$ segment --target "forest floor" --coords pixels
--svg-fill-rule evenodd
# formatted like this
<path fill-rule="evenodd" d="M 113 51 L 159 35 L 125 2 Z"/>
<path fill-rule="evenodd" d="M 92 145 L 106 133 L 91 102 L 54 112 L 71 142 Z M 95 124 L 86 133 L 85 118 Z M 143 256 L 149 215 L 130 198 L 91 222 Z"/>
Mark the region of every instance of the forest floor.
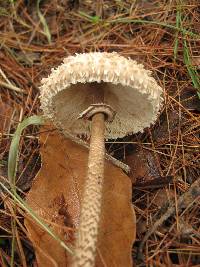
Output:
<path fill-rule="evenodd" d="M 110 153 L 130 166 L 132 170 L 130 176 L 133 186 L 133 206 L 135 210 L 137 219 L 137 234 L 132 253 L 135 266 L 200 266 L 200 211 L 199 207 L 200 187 L 200 83 L 199 75 L 200 67 L 200 8 L 198 0 L 178 1 L 130 1 L 88 1 L 67 0 L 47 1 L 18 0 L 0 1 L 0 141 L 0 179 L 1 185 L 6 185 L 9 190 L 8 175 L 8 159 L 10 146 L 13 135 L 19 123 L 26 117 L 41 114 L 39 95 L 39 87 L 41 79 L 49 74 L 51 69 L 61 63 L 64 57 L 77 53 L 95 51 L 116 51 L 122 55 L 136 60 L 152 71 L 154 77 L 163 89 L 164 99 L 164 104 L 156 123 L 142 133 L 135 134 L 121 140 L 108 141 L 107 148 Z M 13 215 L 15 211 L 15 205 L 12 199 L 1 186 L 0 211 L 0 266 L 36 266 L 34 250 L 23 227 L 23 217 L 15 223 L 15 227 L 19 228 L 17 239 L 19 249 L 12 254 Z M 39 127 L 32 126 L 27 129 L 20 139 L 20 149 L 17 174 L 17 189 L 24 198 L 31 187 L 33 179 L 40 168 L 39 144 L 38 139 Z M 145 254 L 145 261 L 140 257 Z M 22 254 L 27 259 L 25 264 Z"/>

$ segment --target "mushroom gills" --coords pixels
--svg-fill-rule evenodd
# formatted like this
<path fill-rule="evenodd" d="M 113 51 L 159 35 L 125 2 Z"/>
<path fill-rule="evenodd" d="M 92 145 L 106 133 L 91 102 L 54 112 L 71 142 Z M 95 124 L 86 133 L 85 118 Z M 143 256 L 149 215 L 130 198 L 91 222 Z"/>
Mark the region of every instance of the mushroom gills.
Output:
<path fill-rule="evenodd" d="M 95 87 L 100 89 L 97 91 L 103 91 L 104 98 L 104 103 L 109 105 L 116 111 L 116 115 L 112 123 L 105 121 L 105 139 L 110 139 L 121 138 L 134 132 L 142 131 L 144 128 L 149 126 L 149 121 L 155 120 L 154 111 L 153 107 L 156 101 L 149 101 L 147 95 L 135 89 L 125 86 L 124 87 L 120 84 L 115 84 L 104 82 L 100 83 L 94 82 L 92 83 L 86 83 L 82 84 L 80 83 L 74 84 L 64 90 L 61 91 L 54 96 L 52 100 L 52 104 L 54 108 L 54 118 L 57 118 L 57 123 L 60 128 L 62 128 L 65 133 L 69 133 L 75 136 L 83 136 L 86 138 L 90 138 L 90 129 L 91 123 L 86 120 L 77 120 L 79 114 L 88 108 L 91 104 L 96 103 L 94 95 Z M 99 101 L 98 103 L 102 103 L 103 101 Z"/>

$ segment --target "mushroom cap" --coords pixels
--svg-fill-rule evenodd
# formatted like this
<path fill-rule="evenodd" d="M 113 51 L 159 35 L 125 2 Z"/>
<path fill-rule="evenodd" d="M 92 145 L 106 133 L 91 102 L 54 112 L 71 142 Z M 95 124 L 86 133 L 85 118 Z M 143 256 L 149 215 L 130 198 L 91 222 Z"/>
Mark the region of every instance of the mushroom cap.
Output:
<path fill-rule="evenodd" d="M 62 64 L 52 71 L 48 78 L 42 79 L 41 92 L 41 107 L 45 115 L 48 119 L 52 120 L 54 124 L 63 130 L 65 134 L 76 136 L 84 135 L 85 136 L 90 136 L 90 127 L 91 123 L 89 120 L 77 119 L 80 113 L 87 109 L 93 103 L 94 97 L 90 85 L 96 83 L 100 83 L 103 91 L 104 89 L 104 103 L 110 105 L 116 112 L 116 116 L 112 122 L 106 122 L 105 139 L 111 139 L 121 137 L 134 133 L 142 131 L 156 120 L 162 101 L 162 89 L 151 76 L 151 72 L 144 69 L 143 65 L 139 64 L 135 61 L 124 57 L 115 52 L 110 53 L 104 52 L 93 52 L 89 53 L 78 54 L 65 58 Z"/>

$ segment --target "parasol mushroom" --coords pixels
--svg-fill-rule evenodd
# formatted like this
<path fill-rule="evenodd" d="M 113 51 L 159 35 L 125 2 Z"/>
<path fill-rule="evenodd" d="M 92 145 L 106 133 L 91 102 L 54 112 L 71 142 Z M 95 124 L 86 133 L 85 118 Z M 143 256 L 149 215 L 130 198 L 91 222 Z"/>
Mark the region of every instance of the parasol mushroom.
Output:
<path fill-rule="evenodd" d="M 90 146 L 88 162 L 88 170 L 83 192 L 80 219 L 80 223 L 77 235 L 73 260 L 73 266 L 83 266 L 90 267 L 94 266 L 95 262 L 96 247 L 101 209 L 102 190 L 104 174 L 104 163 L 105 151 L 104 138 L 109 139 L 117 138 L 141 131 L 155 121 L 162 102 L 162 89 L 151 76 L 151 72 L 144 69 L 142 65 L 130 59 L 121 56 L 115 52 L 111 53 L 103 52 L 88 53 L 78 54 L 65 58 L 63 63 L 57 69 L 53 69 L 49 77 L 42 80 L 41 93 L 41 106 L 46 117 L 52 120 L 54 124 L 61 128 L 66 135 L 75 138 L 78 136 L 90 137 Z"/>

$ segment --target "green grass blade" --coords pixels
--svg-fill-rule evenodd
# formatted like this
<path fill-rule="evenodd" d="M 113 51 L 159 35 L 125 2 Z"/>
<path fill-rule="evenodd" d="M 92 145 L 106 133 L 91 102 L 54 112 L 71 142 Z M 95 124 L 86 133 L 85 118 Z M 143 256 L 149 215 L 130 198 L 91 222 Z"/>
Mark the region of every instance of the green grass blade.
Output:
<path fill-rule="evenodd" d="M 179 6 L 177 7 L 176 20 L 176 27 L 179 29 L 183 27 L 181 27 L 182 25 L 181 21 L 182 23 L 181 10 Z M 175 37 L 174 52 L 173 50 L 174 54 L 174 61 L 176 61 L 178 52 L 179 39 L 178 36 L 178 31 L 176 31 Z"/>
<path fill-rule="evenodd" d="M 164 22 L 154 21 L 153 20 L 137 19 L 126 18 L 126 17 L 114 19 L 103 20 L 101 19 L 97 16 L 91 16 L 84 12 L 80 11 L 79 12 L 78 14 L 83 18 L 91 22 L 96 23 L 100 21 L 106 23 L 106 24 L 115 23 L 127 23 L 144 24 L 155 25 L 160 26 L 171 29 L 184 34 L 190 36 L 194 38 L 200 38 L 200 35 L 191 31 L 188 30 L 182 27 L 180 27 L 176 25 L 168 24 Z"/>
<path fill-rule="evenodd" d="M 183 43 L 183 54 L 184 64 L 186 65 L 188 72 L 189 75 L 192 81 L 194 88 L 197 89 L 197 94 L 199 98 L 200 92 L 200 81 L 198 77 L 199 77 L 197 70 L 192 66 L 191 58 L 187 42 L 187 40 L 184 40 Z"/>
<path fill-rule="evenodd" d="M 60 243 L 60 245 L 70 253 L 72 254 L 72 250 L 67 246 L 65 244 L 59 237 L 54 234 L 51 230 L 34 212 L 23 200 L 17 193 L 16 190 L 15 183 L 16 177 L 16 173 L 18 161 L 18 154 L 20 138 L 23 130 L 30 125 L 40 125 L 44 123 L 43 117 L 34 115 L 25 119 L 20 123 L 19 124 L 15 133 L 12 140 L 9 153 L 8 166 L 8 175 L 11 187 L 11 191 L 1 182 L 0 183 L 1 187 L 13 198 L 15 202 L 29 214 L 38 224 L 56 240 Z M 12 221 L 13 238 L 12 241 L 11 262 L 11 266 L 15 265 L 14 264 L 14 259 L 15 239 L 14 234 L 16 225 L 15 221 Z"/>
<path fill-rule="evenodd" d="M 16 188 L 15 184 L 16 178 L 16 173 L 18 161 L 18 154 L 20 138 L 23 130 L 30 125 L 34 125 L 43 124 L 43 120 L 41 116 L 37 116 L 35 115 L 25 119 L 20 123 L 19 123 L 16 131 L 13 137 L 10 148 L 9 152 L 8 163 L 8 177 L 9 179 L 12 192 L 13 195 L 16 195 Z M 13 267 L 14 265 L 15 242 L 16 222 L 14 218 L 11 218 L 12 237 L 11 254 L 11 259 L 10 266 Z M 16 205 L 14 208 L 14 212 L 16 213 Z"/>
<path fill-rule="evenodd" d="M 25 119 L 20 123 L 19 123 L 16 131 L 13 137 L 10 148 L 9 152 L 8 163 L 8 177 L 12 188 L 13 185 L 15 188 L 16 169 L 17 169 L 18 155 L 19 143 L 21 135 L 23 130 L 30 125 L 40 125 L 44 123 L 43 118 L 40 116 L 32 115 L 34 116 L 29 117 Z"/>
<path fill-rule="evenodd" d="M 94 24 L 99 23 L 99 21 L 101 21 L 100 17 L 98 16 L 91 16 L 86 13 L 82 11 L 79 11 L 79 13 L 81 16 L 82 17 L 83 17 L 89 21 Z"/>
<path fill-rule="evenodd" d="M 163 27 L 178 31 L 182 32 L 183 34 L 188 35 L 195 38 L 200 38 L 200 35 L 188 30 L 184 29 L 185 28 L 180 28 L 174 25 L 168 24 L 163 22 L 147 20 L 139 19 L 120 18 L 116 19 L 107 21 L 110 23 L 128 23 L 145 24 L 154 25 L 163 26 Z"/>
<path fill-rule="evenodd" d="M 197 91 L 197 94 L 200 99 L 200 81 L 198 77 L 199 77 L 197 70 L 192 65 L 191 57 L 188 45 L 188 41 L 184 38 L 182 42 L 183 46 L 183 61 L 187 69 L 187 71 L 192 81 L 194 87 Z M 185 16 L 182 21 L 182 18 L 181 5 L 177 6 L 176 23 L 176 27 L 179 28 L 182 33 L 183 37 L 186 37 L 185 34 L 185 32 L 183 30 L 183 21 L 186 16 Z M 176 37 L 174 49 L 174 59 L 175 61 L 177 57 L 178 45 L 178 31 L 176 34 Z"/>
<path fill-rule="evenodd" d="M 44 16 L 43 15 L 40 10 L 40 6 L 39 8 L 41 0 L 37 0 L 36 8 L 37 12 L 39 18 L 41 23 L 42 23 L 44 32 L 42 33 L 46 36 L 49 43 L 50 45 L 51 41 L 51 34 L 47 23 Z"/>

